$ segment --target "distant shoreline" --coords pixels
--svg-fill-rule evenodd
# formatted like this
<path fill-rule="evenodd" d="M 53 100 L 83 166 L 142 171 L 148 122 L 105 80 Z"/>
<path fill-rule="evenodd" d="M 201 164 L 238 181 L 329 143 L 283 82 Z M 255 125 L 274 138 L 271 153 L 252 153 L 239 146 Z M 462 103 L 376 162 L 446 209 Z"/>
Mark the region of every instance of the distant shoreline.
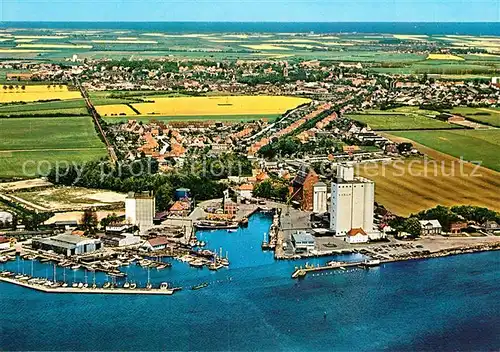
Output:
<path fill-rule="evenodd" d="M 77 21 L 73 22 L 43 21 L 38 22 L 32 21 L 0 21 L 0 28 L 41 28 L 50 29 L 109 30 L 122 29 L 144 31 L 156 31 L 172 33 L 216 33 L 233 32 L 278 33 L 308 33 L 312 32 L 316 34 L 337 33 L 385 33 L 438 35 L 443 34 L 466 35 L 483 35 L 500 36 L 500 27 L 497 22 L 204 22 L 190 21 L 168 22 L 93 22 Z"/>

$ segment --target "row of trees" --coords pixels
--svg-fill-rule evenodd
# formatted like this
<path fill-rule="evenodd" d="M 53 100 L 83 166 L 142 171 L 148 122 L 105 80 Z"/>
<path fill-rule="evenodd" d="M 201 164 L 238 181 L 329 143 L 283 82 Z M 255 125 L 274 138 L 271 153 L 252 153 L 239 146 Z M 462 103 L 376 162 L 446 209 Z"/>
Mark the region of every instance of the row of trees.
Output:
<path fill-rule="evenodd" d="M 193 196 L 198 200 L 203 200 L 221 197 L 225 186 L 217 182 L 208 173 L 204 175 L 200 172 L 173 172 L 166 174 L 157 174 L 158 166 L 155 160 L 146 158 L 131 162 L 120 162 L 115 166 L 106 161 L 89 162 L 83 165 L 71 165 L 52 169 L 48 176 L 49 182 L 71 186 L 78 186 L 90 188 L 107 189 L 120 192 L 128 192 L 155 191 L 158 211 L 166 209 L 172 200 L 176 188 L 184 187 L 190 188 Z"/>
<path fill-rule="evenodd" d="M 267 179 L 260 183 L 256 184 L 253 190 L 253 195 L 258 197 L 277 200 L 286 202 L 289 194 L 288 182 L 283 179 L 279 179 Z"/>

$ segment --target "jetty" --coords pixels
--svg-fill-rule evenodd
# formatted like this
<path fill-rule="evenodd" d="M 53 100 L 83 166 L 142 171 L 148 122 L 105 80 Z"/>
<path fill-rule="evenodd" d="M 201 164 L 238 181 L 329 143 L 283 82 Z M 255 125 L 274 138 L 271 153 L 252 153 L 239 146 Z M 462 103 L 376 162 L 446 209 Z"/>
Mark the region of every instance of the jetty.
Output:
<path fill-rule="evenodd" d="M 381 261 L 377 260 L 365 260 L 367 261 L 347 262 L 341 262 L 331 261 L 322 266 L 314 266 L 306 264 L 305 268 L 296 268 L 294 272 L 292 273 L 291 277 L 294 279 L 302 278 L 306 276 L 309 272 L 315 272 L 331 270 L 338 270 L 336 269 L 344 270 L 348 268 L 353 267 L 367 268 L 377 266 L 381 264 Z"/>
<path fill-rule="evenodd" d="M 164 289 L 158 288 L 153 288 L 149 289 L 145 288 L 138 288 L 132 289 L 112 287 L 108 288 L 96 287 L 95 288 L 90 286 L 85 288 L 73 287 L 64 287 L 57 285 L 52 285 L 48 286 L 41 284 L 30 283 L 10 277 L 0 276 L 0 281 L 20 286 L 42 292 L 47 293 L 58 293 L 62 294 L 66 293 L 77 294 L 105 294 L 150 295 L 171 295 L 175 292 L 181 290 L 181 288 Z"/>

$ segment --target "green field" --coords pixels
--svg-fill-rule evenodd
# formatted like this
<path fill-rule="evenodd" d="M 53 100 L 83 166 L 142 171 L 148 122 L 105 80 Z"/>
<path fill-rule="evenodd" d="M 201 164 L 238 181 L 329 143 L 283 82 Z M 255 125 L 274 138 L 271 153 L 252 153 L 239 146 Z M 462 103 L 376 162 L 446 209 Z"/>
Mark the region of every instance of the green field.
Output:
<path fill-rule="evenodd" d="M 245 122 L 263 119 L 267 119 L 268 121 L 272 121 L 276 119 L 282 115 L 271 114 L 269 115 L 222 115 L 214 116 L 216 115 L 194 116 L 143 116 L 139 115 L 129 116 L 103 117 L 104 121 L 111 124 L 116 123 L 121 123 L 126 122 L 129 120 L 134 120 L 146 122 L 149 122 L 153 120 L 160 121 L 168 122 L 191 121 L 214 121 L 237 122 Z"/>
<path fill-rule="evenodd" d="M 42 173 L 57 162 L 78 163 L 101 158 L 106 156 L 106 149 L 98 137 L 90 116 L 85 117 L 19 118 L 8 118 L 0 119 L 0 178 L 19 177 L 35 177 L 37 168 Z"/>
<path fill-rule="evenodd" d="M 22 150 L 45 149 L 61 149 L 84 148 L 102 148 L 102 144 L 97 135 L 92 121 L 90 117 L 84 117 L 23 118 L 13 119 L 0 119 L 0 150 Z"/>
<path fill-rule="evenodd" d="M 500 145 L 500 130 L 495 129 L 489 130 L 467 130 L 445 131 L 411 131 L 391 132 L 391 134 L 409 139 L 428 147 L 453 156 L 458 158 L 463 157 L 464 160 L 471 161 L 481 161 L 483 166 L 500 172 L 500 160 L 498 152 Z"/>
<path fill-rule="evenodd" d="M 418 129 L 434 129 L 457 128 L 458 126 L 454 125 L 435 119 L 414 114 L 410 115 L 400 114 L 370 114 L 365 114 L 346 115 L 348 118 L 365 123 L 374 130 L 395 130 Z"/>
<path fill-rule="evenodd" d="M 493 126 L 500 127 L 500 110 L 493 108 L 482 108 L 460 107 L 456 107 L 447 111 L 454 114 L 458 114 L 474 121 L 485 123 Z"/>
<path fill-rule="evenodd" d="M 0 151 L 0 179 L 4 179 L 16 177 L 23 178 L 31 178 L 45 175 L 51 166 L 59 165 L 63 167 L 68 163 L 74 163 L 81 164 L 85 162 L 107 157 L 105 148 L 95 148 L 86 150 L 49 150 L 51 151 L 42 150 L 26 152 L 18 151 L 8 152 Z"/>
<path fill-rule="evenodd" d="M 36 103 L 16 104 L 0 105 L 0 114 L 4 115 L 12 113 L 25 113 L 30 114 L 39 113 L 42 111 L 52 111 L 54 112 L 60 109 L 78 109 L 85 108 L 85 104 L 83 98 L 81 99 L 74 99 L 61 101 L 57 101 Z"/>
<path fill-rule="evenodd" d="M 374 130 L 396 130 L 419 129 L 446 129 L 459 128 L 461 127 L 433 118 L 439 114 L 437 111 L 424 110 L 411 106 L 406 106 L 397 108 L 385 110 L 369 110 L 362 112 L 364 113 L 346 115 L 348 118 L 365 123 Z"/>

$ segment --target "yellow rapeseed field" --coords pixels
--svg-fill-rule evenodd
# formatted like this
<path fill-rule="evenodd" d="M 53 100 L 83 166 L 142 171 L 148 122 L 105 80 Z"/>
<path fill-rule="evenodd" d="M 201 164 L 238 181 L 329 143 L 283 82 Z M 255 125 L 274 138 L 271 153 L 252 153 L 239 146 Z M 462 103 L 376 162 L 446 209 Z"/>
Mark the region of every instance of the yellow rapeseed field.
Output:
<path fill-rule="evenodd" d="M 130 107 L 124 104 L 114 104 L 110 105 L 106 105 L 98 106 L 96 108 L 98 112 L 101 116 L 124 116 L 137 115 Z"/>
<path fill-rule="evenodd" d="M 429 60 L 449 60 L 462 61 L 465 59 L 463 58 L 455 55 L 449 54 L 429 54 L 427 58 Z"/>
<path fill-rule="evenodd" d="M 81 95 L 79 91 L 69 91 L 66 85 L 58 86 L 50 85 L 50 88 L 46 85 L 26 85 L 24 90 L 21 83 L 15 82 L 11 84 L 0 85 L 0 103 L 16 102 L 21 101 L 26 102 L 30 102 L 42 100 L 59 99 L 64 100 L 81 98 Z"/>
<path fill-rule="evenodd" d="M 310 100 L 302 98 L 278 96 L 215 96 L 213 97 L 183 97 L 161 98 L 154 98 L 155 103 L 141 103 L 133 104 L 134 108 L 141 112 L 141 115 L 183 116 L 226 115 L 251 115 L 280 114 L 299 105 L 310 102 Z"/>

